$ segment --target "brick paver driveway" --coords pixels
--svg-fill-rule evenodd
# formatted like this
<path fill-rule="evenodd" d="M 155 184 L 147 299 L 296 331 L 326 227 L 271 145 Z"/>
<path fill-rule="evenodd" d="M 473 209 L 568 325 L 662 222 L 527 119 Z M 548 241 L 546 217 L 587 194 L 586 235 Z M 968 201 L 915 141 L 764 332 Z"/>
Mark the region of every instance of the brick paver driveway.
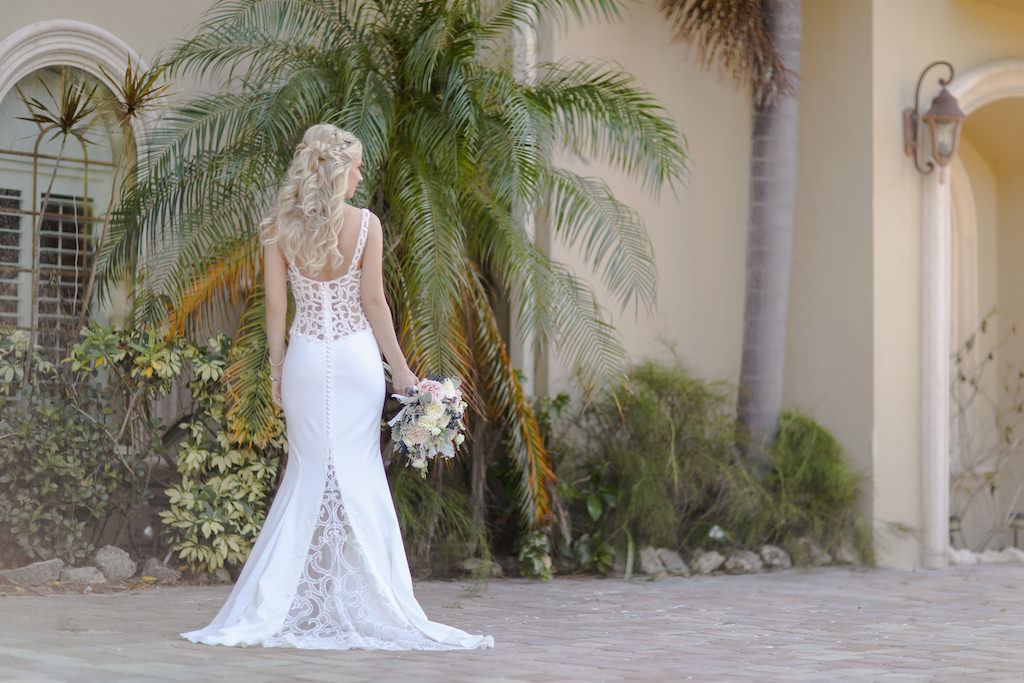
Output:
<path fill-rule="evenodd" d="M 226 587 L 175 587 L 96 595 L 9 596 L 0 598 L 0 681 L 364 681 L 457 680 L 461 681 L 726 680 L 898 681 L 911 680 L 1024 680 L 1024 567 L 1013 564 L 913 572 L 824 569 L 760 575 L 624 581 L 620 579 L 562 578 L 546 583 L 514 579 L 495 579 L 472 594 L 464 583 L 424 582 L 417 584 L 417 594 L 431 618 L 496 637 L 497 648 L 489 651 L 428 653 L 334 652 L 209 647 L 190 644 L 175 634 L 207 623 L 227 594 Z"/>

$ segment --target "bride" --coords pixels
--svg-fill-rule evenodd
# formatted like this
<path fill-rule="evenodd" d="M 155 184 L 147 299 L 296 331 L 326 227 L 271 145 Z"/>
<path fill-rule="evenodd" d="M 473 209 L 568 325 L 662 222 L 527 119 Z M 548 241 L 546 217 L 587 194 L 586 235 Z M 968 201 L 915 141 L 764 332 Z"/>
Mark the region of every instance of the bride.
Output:
<path fill-rule="evenodd" d="M 234 588 L 214 620 L 206 628 L 181 635 L 194 642 L 208 644 L 282 646 L 316 649 L 444 650 L 493 647 L 493 639 L 429 621 L 414 596 L 410 573 L 381 457 L 380 426 L 385 387 L 381 351 L 390 365 L 395 391 L 409 391 L 417 382 L 397 341 L 383 287 L 381 223 L 373 213 L 347 205 L 361 179 L 362 146 L 352 134 L 326 123 L 310 127 L 297 147 L 276 204 L 262 224 L 271 388 L 274 402 L 285 411 L 290 455 L 281 485 L 258 538 Z M 289 279 L 295 303 L 295 313 L 285 354 L 285 322 Z"/>

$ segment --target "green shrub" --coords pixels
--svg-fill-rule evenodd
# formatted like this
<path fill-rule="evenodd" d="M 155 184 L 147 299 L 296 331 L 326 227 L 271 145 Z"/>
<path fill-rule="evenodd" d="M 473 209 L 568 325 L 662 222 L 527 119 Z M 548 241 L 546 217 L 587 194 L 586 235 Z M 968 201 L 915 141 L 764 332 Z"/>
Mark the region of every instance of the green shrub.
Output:
<path fill-rule="evenodd" d="M 600 544 L 606 543 L 627 556 L 630 548 L 651 545 L 676 549 L 694 549 L 716 544 L 755 549 L 765 543 L 779 543 L 795 550 L 797 537 L 808 535 L 832 550 L 844 539 L 853 539 L 864 558 L 870 561 L 870 534 L 855 508 L 863 478 L 851 471 L 836 440 L 807 416 L 785 414 L 778 444 L 773 452 L 773 468 L 764 482 L 754 478 L 738 457 L 732 392 L 721 385 L 698 380 L 681 368 L 648 363 L 634 367 L 630 380 L 632 396 L 601 395 L 574 417 L 562 423 L 553 449 L 563 500 L 569 505 L 573 540 L 563 552 L 574 556 L 582 568 L 606 572 L 611 560 Z M 715 525 L 724 532 L 724 539 L 711 539 L 708 534 Z"/>
<path fill-rule="evenodd" d="M 734 426 L 728 414 L 728 395 L 722 387 L 701 382 L 682 370 L 648 363 L 635 367 L 631 375 L 632 396 L 600 396 L 587 407 L 570 428 L 569 444 L 554 451 L 560 454 L 559 478 L 568 483 L 575 482 L 583 509 L 572 516 L 573 525 L 586 531 L 599 530 L 607 541 L 622 548 L 627 532 L 641 544 L 674 547 L 701 545 L 711 525 L 722 524 L 731 482 L 729 468 L 735 466 Z M 616 494 L 616 501 L 595 523 L 586 507 L 611 490 Z"/>
<path fill-rule="evenodd" d="M 443 477 L 439 483 L 437 472 L 430 473 L 428 481 L 423 481 L 416 471 L 402 464 L 395 463 L 389 469 L 390 486 L 411 570 L 418 577 L 450 575 L 462 561 L 472 557 L 480 557 L 489 561 L 490 555 L 485 533 L 473 523 L 467 494 L 452 481 L 453 477 Z"/>
<path fill-rule="evenodd" d="M 546 533 L 539 531 L 533 531 L 520 536 L 517 558 L 521 575 L 544 580 L 551 580 L 553 571 L 552 566 L 550 539 Z"/>
<path fill-rule="evenodd" d="M 863 559 L 873 563 L 873 550 L 870 531 L 857 510 L 857 504 L 865 477 L 852 470 L 847 464 L 842 447 L 831 433 L 808 416 L 787 411 L 780 417 L 780 431 L 773 450 L 773 466 L 765 482 L 773 496 L 780 527 L 784 530 L 788 541 L 800 536 L 809 536 L 816 539 L 828 550 L 834 550 L 845 541 L 852 542 Z M 799 549 L 790 542 L 791 550 L 799 554 Z"/>
<path fill-rule="evenodd" d="M 235 438 L 227 413 L 224 375 L 233 344 L 227 337 L 220 335 L 203 347 L 191 346 L 187 354 L 192 360 L 193 377 L 189 383 L 192 400 L 192 414 L 180 425 L 187 434 L 179 446 L 177 462 L 181 481 L 168 488 L 169 508 L 160 512 L 170 548 L 194 570 L 212 571 L 223 566 L 237 567 L 244 563 L 261 528 L 273 497 L 280 459 L 286 448 L 283 419 L 278 416 L 275 434 L 265 447 L 257 447 Z"/>
<path fill-rule="evenodd" d="M 100 345 L 119 355 L 116 341 L 127 345 L 127 336 L 99 327 L 86 329 L 83 340 L 60 366 L 45 359 L 40 348 L 33 349 L 28 383 L 23 382 L 29 353 L 29 335 L 9 328 L 0 330 L 0 450 L 0 560 L 5 565 L 20 564 L 26 561 L 59 558 L 72 564 L 88 554 L 114 514 L 127 521 L 135 507 L 145 501 L 148 491 L 148 461 L 155 444 L 149 437 L 157 427 L 143 412 L 115 411 L 109 381 L 101 381 L 96 368 L 103 366 L 108 378 L 114 372 L 104 354 L 95 351 Z M 135 358 L 139 354 L 124 350 L 121 360 Z M 143 392 L 152 386 L 144 380 L 137 381 Z"/>

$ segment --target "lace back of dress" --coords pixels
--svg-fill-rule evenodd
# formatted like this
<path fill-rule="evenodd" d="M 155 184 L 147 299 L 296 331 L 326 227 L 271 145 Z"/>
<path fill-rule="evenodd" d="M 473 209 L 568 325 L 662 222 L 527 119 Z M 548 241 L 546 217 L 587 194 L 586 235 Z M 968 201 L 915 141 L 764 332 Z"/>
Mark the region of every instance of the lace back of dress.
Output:
<path fill-rule="evenodd" d="M 290 334 L 318 341 L 334 341 L 370 328 L 361 304 L 361 273 L 360 260 L 365 246 L 370 211 L 363 209 L 358 239 L 347 272 L 338 278 L 325 281 L 316 280 L 303 275 L 294 264 L 289 264 L 289 275 L 296 306 L 296 312 Z"/>

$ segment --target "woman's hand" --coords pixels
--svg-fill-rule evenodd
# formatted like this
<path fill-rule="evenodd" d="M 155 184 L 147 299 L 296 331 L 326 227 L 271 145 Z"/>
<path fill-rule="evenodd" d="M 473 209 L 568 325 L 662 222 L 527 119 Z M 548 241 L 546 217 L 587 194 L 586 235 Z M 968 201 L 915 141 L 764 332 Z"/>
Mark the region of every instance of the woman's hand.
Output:
<path fill-rule="evenodd" d="M 411 394 L 419 381 L 415 374 L 407 368 L 393 373 L 392 374 L 392 385 L 395 393 L 402 394 Z"/>
<path fill-rule="evenodd" d="M 283 409 L 283 405 L 281 389 L 281 378 L 271 375 L 271 396 L 273 404 L 280 409 Z"/>

